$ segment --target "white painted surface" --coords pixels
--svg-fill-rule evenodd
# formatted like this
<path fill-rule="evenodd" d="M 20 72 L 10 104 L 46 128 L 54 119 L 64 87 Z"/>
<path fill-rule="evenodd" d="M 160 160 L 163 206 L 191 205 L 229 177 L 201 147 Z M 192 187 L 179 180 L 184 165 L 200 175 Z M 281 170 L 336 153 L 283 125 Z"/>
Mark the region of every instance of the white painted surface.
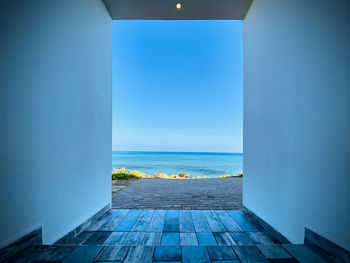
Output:
<path fill-rule="evenodd" d="M 308 227 L 346 249 L 350 249 L 350 128 L 350 15 L 350 2 L 341 0 L 336 1 L 332 0 L 255 0 L 252 5 L 244 21 L 244 174 L 244 205 L 260 216 L 292 241 L 302 243 L 304 227 Z"/>
<path fill-rule="evenodd" d="M 111 201 L 111 77 L 112 21 L 102 1 L 98 0 L 10 1 L 1 1 L 0 14 L 1 46 L 0 61 L 1 65 L 0 78 L 0 115 L 1 127 L 0 146 L 1 150 L 0 203 L 1 218 L 0 223 L 0 247 L 18 238 L 42 224 L 44 243 L 51 243 L 87 219 Z"/>

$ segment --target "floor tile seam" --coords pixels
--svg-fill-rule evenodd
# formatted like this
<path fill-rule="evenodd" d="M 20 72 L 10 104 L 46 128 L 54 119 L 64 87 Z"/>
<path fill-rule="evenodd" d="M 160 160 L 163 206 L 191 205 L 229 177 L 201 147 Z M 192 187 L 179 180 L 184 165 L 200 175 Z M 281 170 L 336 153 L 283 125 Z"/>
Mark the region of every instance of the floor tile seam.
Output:
<path fill-rule="evenodd" d="M 128 210 L 124 215 L 123 217 L 122 215 L 122 217 L 119 221 L 115 227 L 112 231 L 113 232 L 115 232 L 115 230 L 118 226 L 124 219 L 129 213 L 130 211 L 130 209 L 113 209 L 113 206 L 111 210 Z"/>
<path fill-rule="evenodd" d="M 204 216 L 210 229 L 211 229 L 211 233 L 225 233 L 229 231 L 221 232 L 214 232 L 211 227 L 205 214 L 203 213 Z M 227 230 L 226 226 L 222 223 L 219 217 L 217 216 L 219 219 L 222 225 L 223 225 L 226 230 Z M 215 214 L 216 216 L 215 210 L 201 210 L 204 211 L 213 211 Z M 214 238 L 216 239 L 215 236 Z"/>
<path fill-rule="evenodd" d="M 232 217 L 227 211 L 236 211 L 234 210 L 218 209 L 216 209 L 212 211 L 214 211 L 214 212 L 222 223 L 227 230 L 228 230 L 226 226 L 222 220 L 221 219 L 221 218 L 217 213 L 218 210 L 223 211 L 225 211 L 230 218 L 237 224 L 242 231 L 227 231 L 230 232 L 245 232 L 235 219 L 233 218 Z"/>
<path fill-rule="evenodd" d="M 163 211 L 164 209 L 154 209 L 154 214 L 153 212 L 152 218 L 149 224 L 148 223 L 147 232 L 154 232 L 152 231 L 148 231 L 148 230 L 153 219 L 153 217 L 155 213 L 157 210 L 159 211 Z M 161 233 L 162 232 L 164 227 L 166 214 L 166 210 L 163 217 L 164 218 L 163 223 L 162 229 Z M 158 233 L 160 232 L 156 232 L 154 233 Z"/>
<path fill-rule="evenodd" d="M 140 212 L 130 228 L 130 230 L 125 232 L 130 232 L 131 230 L 134 226 L 141 215 L 143 211 L 143 209 L 129 209 L 131 210 L 128 214 L 132 211 L 133 211 L 137 210 L 136 211 L 140 210 L 141 212 L 141 214 Z M 121 232 L 123 232 L 122 230 Z"/>
<path fill-rule="evenodd" d="M 145 229 L 148 229 L 150 223 L 154 215 L 155 210 L 153 209 L 142 209 L 142 211 L 140 215 L 141 217 L 141 214 L 145 211 L 153 211 L 151 218 L 147 225 L 147 228 Z M 130 231 L 131 233 L 132 231 L 132 230 L 135 225 L 138 221 L 139 217 L 135 222 L 133 226 Z M 136 232 L 148 232 L 146 231 L 133 231 Z"/>

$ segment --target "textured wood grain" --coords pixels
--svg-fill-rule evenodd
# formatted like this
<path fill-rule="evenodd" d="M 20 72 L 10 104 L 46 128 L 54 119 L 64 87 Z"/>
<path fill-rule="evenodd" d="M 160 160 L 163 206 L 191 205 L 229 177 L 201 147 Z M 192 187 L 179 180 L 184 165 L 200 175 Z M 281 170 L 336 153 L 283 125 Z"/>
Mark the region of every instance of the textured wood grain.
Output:
<path fill-rule="evenodd" d="M 187 210 L 180 210 L 179 213 L 179 228 L 180 232 L 195 232 L 195 230 L 192 217 L 191 211 Z"/>
<path fill-rule="evenodd" d="M 104 243 L 111 234 L 113 232 L 106 231 L 108 232 L 100 231 L 96 231 L 82 244 L 89 245 L 103 245 Z"/>
<path fill-rule="evenodd" d="M 195 233 L 180 233 L 180 245 L 183 246 L 189 246 L 198 245 L 198 243 L 197 238 Z"/>
<path fill-rule="evenodd" d="M 229 214 L 238 224 L 244 231 L 259 231 L 259 230 L 253 223 L 249 221 L 247 216 L 241 211 L 239 210 L 231 210 L 227 211 Z"/>
<path fill-rule="evenodd" d="M 225 232 L 227 233 L 213 233 L 214 238 L 215 238 L 218 245 L 236 245 L 235 241 L 232 238 L 229 233 Z"/>
<path fill-rule="evenodd" d="M 227 246 L 208 246 L 207 249 L 210 256 L 211 260 L 231 260 L 238 259 L 237 255 L 235 253 L 232 248 L 233 247 Z"/>
<path fill-rule="evenodd" d="M 80 247 L 76 247 L 72 253 L 70 255 L 64 262 L 65 263 L 77 263 L 75 262 L 84 263 L 88 263 L 92 262 L 101 250 L 103 248 L 100 246 L 78 246 Z"/>
<path fill-rule="evenodd" d="M 128 234 L 128 232 L 113 232 L 104 243 L 103 245 L 107 246 L 118 245 L 122 245 L 124 241 Z"/>
<path fill-rule="evenodd" d="M 156 210 L 154 213 L 147 231 L 152 232 L 162 232 L 163 230 L 165 220 L 166 210 Z"/>
<path fill-rule="evenodd" d="M 150 246 L 131 246 L 129 250 L 125 260 L 124 259 L 124 263 L 141 263 L 139 262 L 146 263 L 152 263 L 153 261 L 153 255 L 154 247 Z"/>
<path fill-rule="evenodd" d="M 129 233 L 125 239 L 123 241 L 123 245 L 141 245 L 143 241 L 144 235 L 145 237 L 145 232 L 129 232 Z"/>
<path fill-rule="evenodd" d="M 205 217 L 203 213 L 203 211 L 199 210 L 192 210 L 191 212 L 195 229 L 196 232 L 207 233 L 211 232 L 211 230 L 209 227 Z"/>
<path fill-rule="evenodd" d="M 99 231 L 113 231 L 127 214 L 129 213 L 129 210 L 121 209 L 119 210 L 111 210 L 113 211 L 111 216 L 99 229 Z"/>
<path fill-rule="evenodd" d="M 180 246 L 158 246 L 155 248 L 154 257 L 154 261 L 181 261 L 181 250 Z"/>
<path fill-rule="evenodd" d="M 267 259 L 289 259 L 293 257 L 280 245 L 258 245 L 257 247 Z"/>
<path fill-rule="evenodd" d="M 129 212 L 118 225 L 115 230 L 116 231 L 126 232 L 131 230 L 136 221 L 142 212 L 142 210 L 130 210 Z"/>
<path fill-rule="evenodd" d="M 144 232 L 147 230 L 153 215 L 154 211 L 155 210 L 143 210 L 141 214 L 135 223 L 131 231 L 137 231 Z"/>
<path fill-rule="evenodd" d="M 164 226 L 163 231 L 166 232 L 179 232 L 179 211 L 177 210 L 168 210 L 166 213 Z"/>
<path fill-rule="evenodd" d="M 229 232 L 241 232 L 243 231 L 239 225 L 236 222 L 227 212 L 228 211 L 220 210 L 216 210 L 215 212 L 218 216 L 221 221 Z"/>
<path fill-rule="evenodd" d="M 103 262 L 104 261 L 123 261 L 128 251 L 129 247 L 127 246 L 108 246 L 103 248 L 96 258 L 95 261 Z"/>
<path fill-rule="evenodd" d="M 238 245 L 252 245 L 254 244 L 252 240 L 251 240 L 246 232 L 237 232 L 233 233 L 230 233 L 231 236 L 235 241 Z"/>
<path fill-rule="evenodd" d="M 211 263 L 210 258 L 207 251 L 205 247 L 199 246 L 183 246 L 182 249 L 182 262 L 185 263 Z"/>
<path fill-rule="evenodd" d="M 161 236 L 162 234 L 158 232 L 146 232 L 145 235 L 144 239 L 142 243 L 142 245 L 149 246 L 153 246 L 160 245 L 161 240 Z"/>
<path fill-rule="evenodd" d="M 239 259 L 242 263 L 265 263 L 269 262 L 258 249 L 254 246 L 234 246 L 233 248 Z"/>
<path fill-rule="evenodd" d="M 275 244 L 275 241 L 273 239 L 268 233 L 264 232 L 251 232 L 247 233 L 249 237 L 255 245 L 256 244 Z"/>
<path fill-rule="evenodd" d="M 217 245 L 217 243 L 212 233 L 196 233 L 197 237 L 197 238 L 199 245 L 206 245 L 204 246 L 211 245 Z"/>
<path fill-rule="evenodd" d="M 225 232 L 227 231 L 225 227 L 219 218 L 215 213 L 214 211 L 208 210 L 207 211 L 203 211 L 204 214 L 210 227 L 213 233 L 214 232 Z"/>
<path fill-rule="evenodd" d="M 161 240 L 161 245 L 166 245 L 164 246 L 171 245 L 179 245 L 179 233 L 175 232 L 163 232 Z"/>

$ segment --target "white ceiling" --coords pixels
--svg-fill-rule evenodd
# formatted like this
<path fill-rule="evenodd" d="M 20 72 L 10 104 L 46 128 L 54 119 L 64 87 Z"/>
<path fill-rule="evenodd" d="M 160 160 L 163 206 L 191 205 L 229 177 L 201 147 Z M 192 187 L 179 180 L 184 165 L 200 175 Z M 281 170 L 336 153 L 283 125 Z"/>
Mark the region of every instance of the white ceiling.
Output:
<path fill-rule="evenodd" d="M 253 0 L 103 0 L 113 20 L 114 19 L 165 19 L 167 20 L 186 19 L 243 19 L 249 8 Z M 182 7 L 179 11 L 176 8 L 176 3 L 181 3 Z"/>

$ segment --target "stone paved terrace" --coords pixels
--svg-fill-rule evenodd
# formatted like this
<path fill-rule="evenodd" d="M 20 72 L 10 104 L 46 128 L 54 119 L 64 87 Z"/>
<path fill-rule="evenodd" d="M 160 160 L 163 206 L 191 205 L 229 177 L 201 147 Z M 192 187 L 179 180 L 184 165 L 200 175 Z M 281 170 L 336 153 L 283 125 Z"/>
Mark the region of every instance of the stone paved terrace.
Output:
<path fill-rule="evenodd" d="M 239 210 L 209 210 L 205 211 L 199 210 L 122 210 L 111 210 L 94 222 L 75 237 L 68 235 L 62 238 L 53 245 L 33 245 L 18 254 L 8 262 L 71 262 L 75 263 L 84 262 L 109 262 L 142 263 L 170 262 L 185 263 L 214 263 L 283 262 L 304 262 L 311 263 L 336 262 L 334 256 L 324 252 L 320 253 L 320 249 L 314 245 L 296 245 L 290 244 L 279 234 L 269 232 L 247 214 Z"/>
<path fill-rule="evenodd" d="M 214 179 L 188 179 L 190 180 L 174 179 L 170 180 L 166 179 L 141 179 L 136 181 L 119 191 L 113 194 L 112 199 L 112 207 L 120 209 L 170 209 L 193 210 L 228 209 L 242 209 L 242 178 L 216 178 Z"/>

